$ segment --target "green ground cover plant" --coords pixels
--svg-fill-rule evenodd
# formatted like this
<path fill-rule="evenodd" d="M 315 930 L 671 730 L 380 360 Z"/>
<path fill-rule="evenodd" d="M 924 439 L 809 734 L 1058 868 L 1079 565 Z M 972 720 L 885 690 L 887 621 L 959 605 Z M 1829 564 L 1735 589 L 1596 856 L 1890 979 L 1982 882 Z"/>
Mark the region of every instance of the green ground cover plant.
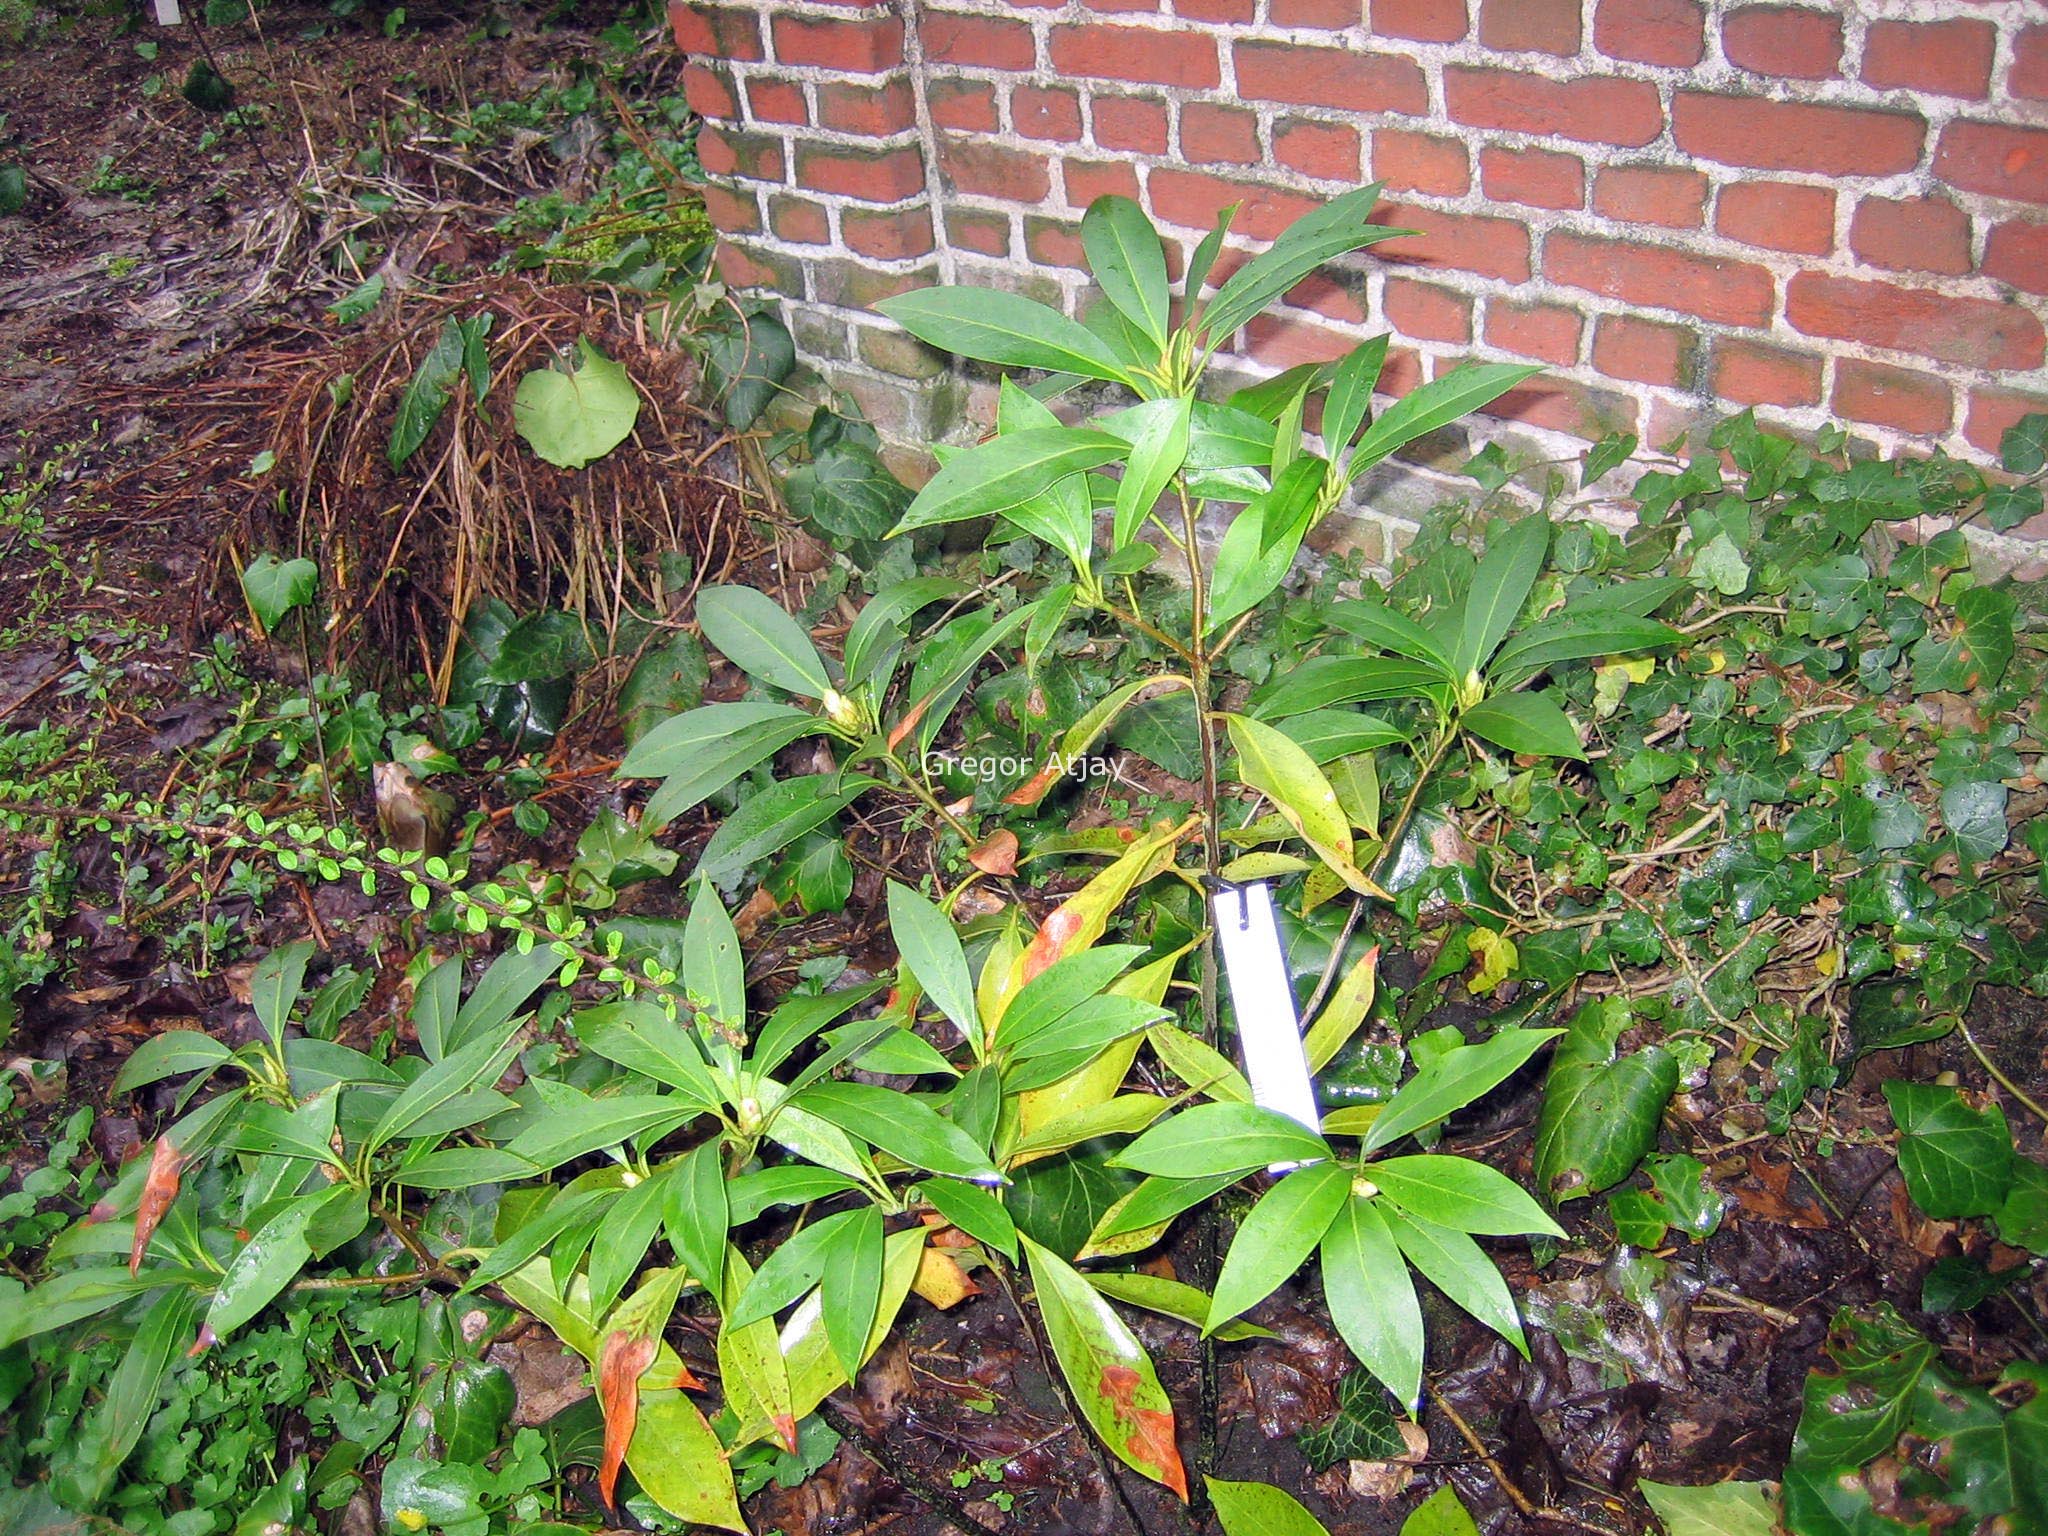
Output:
<path fill-rule="evenodd" d="M 370 978 L 341 967 L 313 986 L 311 946 L 273 949 L 248 982 L 260 1033 L 238 1048 L 189 1029 L 155 1035 L 124 1066 L 117 1091 L 176 1089 L 146 1158 L 105 1170 L 71 1134 L 9 1222 L 0 1393 L 35 1425 L 9 1468 L 44 1506 L 187 1535 L 296 1525 L 378 1486 L 386 1526 L 470 1535 L 544 1529 L 574 1468 L 643 1523 L 743 1530 L 742 1485 L 816 1464 L 829 1397 L 861 1374 L 913 1295 L 939 1296 L 974 1269 L 1023 1288 L 1072 1410 L 1110 1457 L 1185 1499 L 1206 1494 L 1230 1536 L 1320 1528 L 1281 1491 L 1214 1479 L 1124 1308 L 1192 1323 L 1215 1353 L 1261 1332 L 1250 1313 L 1284 1282 L 1316 1290 L 1366 1378 L 1357 1414 L 1413 1414 L 1426 1391 L 1423 1282 L 1523 1350 L 1501 1239 L 1557 1240 L 1572 1203 L 1598 1195 L 1623 1242 L 1709 1235 L 1721 1209 L 1698 1161 L 1661 1148 L 1674 1095 L 1717 1069 L 1740 1076 L 1758 1134 L 1826 1138 L 1825 1096 L 1859 1059 L 1956 1034 L 2031 1114 L 1966 1023 L 1979 987 L 2048 991 L 2040 593 L 1974 567 L 1964 525 L 2008 526 L 2038 510 L 2046 421 L 2014 428 L 1999 479 L 1957 463 L 1862 458 L 1838 432 L 1802 444 L 1733 417 L 1693 453 L 1652 453 L 1626 531 L 1573 514 L 1637 443 L 1598 444 L 1573 483 L 1478 459 L 1479 505 L 1432 519 L 1383 582 L 1342 561 L 1299 573 L 1302 546 L 1376 463 L 1527 380 L 1524 367 L 1461 367 L 1374 411 L 1386 339 L 1230 392 L 1210 365 L 1243 324 L 1321 263 L 1386 238 L 1369 187 L 1327 204 L 1209 291 L 1228 218 L 1190 254 L 1176 308 L 1164 247 L 1134 203 L 1105 198 L 1082 227 L 1103 300 L 1080 322 L 1011 295 L 934 288 L 888 301 L 888 314 L 930 345 L 1007 369 L 994 436 L 951 451 L 919 492 L 882 491 L 872 438 L 833 412 L 769 448 L 800 462 L 789 502 L 842 550 L 872 556 L 866 601 L 836 648 L 759 590 L 727 582 L 696 590 L 696 632 L 745 676 L 745 698 L 637 707 L 618 776 L 647 798 L 585 829 L 568 876 L 472 868 L 474 819 L 434 847 L 223 799 L 48 807 L 22 740 L 0 797 L 7 826 L 184 839 L 216 857 L 389 899 L 414 950 L 406 1033 L 341 1045 Z M 1670 1529 L 1908 1530 L 1931 1510 L 1982 1523 L 2027 1517 L 2040 1379 L 2022 1366 L 1988 1389 L 1950 1378 L 1908 1325 L 1845 1315 L 1778 1494 L 1752 1483 L 1649 1493 Z M 335 775 L 529 738 L 537 694 L 597 660 L 570 616 L 505 612 L 470 635 L 477 666 L 446 709 L 393 718 L 336 679 L 287 748 Z M 824 964 L 777 1000 L 750 988 L 734 905 L 779 879 L 808 911 L 845 904 L 852 876 L 840 819 L 876 801 L 897 806 L 922 841 L 882 885 L 894 975 L 847 986 Z M 1990 1222 L 2007 1244 L 2041 1252 L 2041 1172 L 2001 1112 L 1941 1083 L 1888 1086 L 1905 1189 L 1929 1217 Z M 1205 915 L 1218 883 L 1272 882 L 1324 1117 L 1314 1130 L 1251 1103 Z M 294 1364 L 293 1385 L 358 1452 L 263 1460 L 240 1375 L 287 1338 L 380 1350 L 381 1373 Z M 521 382 L 526 444 L 572 469 L 615 450 L 632 393 L 589 355 Z M 478 1343 L 518 1313 L 538 1320 L 589 1365 L 596 1404 L 516 1433 Z M 452 317 L 400 405 L 388 456 L 402 470 L 460 395 L 491 396 L 488 316 Z M 1441 1145 L 1457 1115 L 1540 1074 L 1530 1183 Z M 283 636 L 317 615 L 318 564 L 302 554 L 251 562 L 243 590 L 262 632 Z M 715 375 L 760 383 L 735 427 L 759 418 L 786 373 L 766 318 L 739 311 L 706 347 Z M 1164 769 L 1106 825 L 1069 826 L 1077 767 L 1118 749 Z M 1910 1437 L 1951 1448 L 1897 1509 L 1875 1509 L 1869 1471 Z M 1214 1242 L 1199 1285 L 1138 1267 L 1193 1228 Z M 615 915 L 621 889 L 681 882 L 686 917 Z M 1944 1272 L 1938 1301 L 1964 1311 L 2011 1283 L 1984 1267 Z M 956 523 L 987 530 L 943 575 L 901 569 Z M 1414 1536 L 1477 1528 L 1449 1489 L 1409 1519 Z M 163 1508 L 186 1445 L 211 1462 L 187 1504 Z M 686 859 L 664 833 L 716 818 Z M 1455 1026 L 1430 1017 L 1453 997 L 1482 1010 Z"/>

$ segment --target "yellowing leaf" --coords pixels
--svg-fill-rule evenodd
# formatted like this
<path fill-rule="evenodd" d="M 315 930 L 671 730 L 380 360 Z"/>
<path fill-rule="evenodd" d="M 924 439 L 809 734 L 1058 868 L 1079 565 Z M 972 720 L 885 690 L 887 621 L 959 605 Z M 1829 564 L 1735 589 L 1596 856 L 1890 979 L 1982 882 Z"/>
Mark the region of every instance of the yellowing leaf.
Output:
<path fill-rule="evenodd" d="M 951 1254 L 928 1246 L 922 1250 L 917 1272 L 911 1288 L 920 1297 L 940 1310 L 947 1310 L 981 1291 Z"/>
<path fill-rule="evenodd" d="M 1474 928 L 1468 937 L 1469 950 L 1479 959 L 1479 968 L 1466 984 L 1472 995 L 1485 995 L 1492 992 L 1513 973 L 1519 958 L 1517 946 L 1504 935 L 1485 928 Z"/>

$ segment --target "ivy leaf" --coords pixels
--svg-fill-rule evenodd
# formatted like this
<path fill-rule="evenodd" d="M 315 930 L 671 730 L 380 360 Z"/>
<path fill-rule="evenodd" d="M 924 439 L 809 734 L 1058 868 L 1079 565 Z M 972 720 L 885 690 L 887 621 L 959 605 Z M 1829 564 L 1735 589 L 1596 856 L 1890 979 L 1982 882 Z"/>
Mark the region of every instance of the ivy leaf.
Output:
<path fill-rule="evenodd" d="M 1953 1086 L 1892 1080 L 1882 1087 L 1900 1136 L 1898 1152 L 1900 1170 L 1914 1203 L 1927 1216 L 1939 1220 L 1988 1215 L 2000 1209 L 2012 1184 L 2013 1141 L 2002 1111 L 1995 1103 L 1974 1111 Z"/>
<path fill-rule="evenodd" d="M 781 389 L 796 363 L 795 346 L 789 331 L 773 313 L 757 310 L 740 313 L 732 322 L 713 331 L 704 347 L 705 381 L 711 397 L 721 401 L 727 422 L 739 431 L 749 430 Z"/>
<path fill-rule="evenodd" d="M 1670 1052 L 1654 1044 L 1625 1057 L 1616 1057 L 1615 1042 L 1631 1017 L 1625 1001 L 1611 1000 L 1586 1005 L 1574 1018 L 1553 1059 L 1536 1128 L 1534 1172 L 1539 1187 L 1555 1204 L 1597 1193 L 1622 1181 L 1655 1145 L 1661 1113 L 1677 1088 L 1680 1067 Z"/>
<path fill-rule="evenodd" d="M 792 511 L 830 537 L 848 541 L 883 540 L 909 507 L 913 493 L 894 476 L 870 448 L 842 442 L 819 454 L 812 462 L 793 471 L 784 483 L 784 493 Z"/>
<path fill-rule="evenodd" d="M 2005 431 L 2001 438 L 2000 457 L 2002 467 L 2009 473 L 2020 475 L 2033 475 L 2048 467 L 2048 413 L 2036 413 L 2025 416 Z"/>
<path fill-rule="evenodd" d="M 1711 587 L 1724 597 L 1738 597 L 1748 590 L 1751 578 L 1751 567 L 1724 530 L 1716 534 L 1692 553 L 1690 571 L 1696 580 Z"/>
<path fill-rule="evenodd" d="M 1298 1433 L 1295 1441 L 1314 1472 L 1321 1473 L 1342 1460 L 1378 1461 L 1395 1459 L 1406 1451 L 1406 1442 L 1400 1433 L 1384 1387 L 1364 1368 L 1354 1368 L 1343 1377 L 1337 1388 L 1337 1412 L 1327 1423 Z"/>
<path fill-rule="evenodd" d="M 271 633 L 288 613 L 311 602 L 318 590 L 318 567 L 312 560 L 303 558 L 284 560 L 267 550 L 253 558 L 242 572 L 241 585 L 251 612 L 264 632 Z"/>

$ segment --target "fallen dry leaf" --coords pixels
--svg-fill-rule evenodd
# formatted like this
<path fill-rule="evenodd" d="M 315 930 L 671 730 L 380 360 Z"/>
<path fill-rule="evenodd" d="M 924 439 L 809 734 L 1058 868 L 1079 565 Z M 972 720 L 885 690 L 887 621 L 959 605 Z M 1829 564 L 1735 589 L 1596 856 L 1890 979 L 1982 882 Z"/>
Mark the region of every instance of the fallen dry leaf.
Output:
<path fill-rule="evenodd" d="M 1007 876 L 1015 873 L 1020 846 L 1016 833 L 1006 829 L 1000 829 L 969 853 L 969 861 L 977 869 L 990 875 Z"/>
<path fill-rule="evenodd" d="M 928 1246 L 921 1255 L 919 1269 L 911 1287 L 921 1298 L 940 1310 L 947 1310 L 972 1296 L 980 1294 L 980 1289 L 951 1255 Z"/>

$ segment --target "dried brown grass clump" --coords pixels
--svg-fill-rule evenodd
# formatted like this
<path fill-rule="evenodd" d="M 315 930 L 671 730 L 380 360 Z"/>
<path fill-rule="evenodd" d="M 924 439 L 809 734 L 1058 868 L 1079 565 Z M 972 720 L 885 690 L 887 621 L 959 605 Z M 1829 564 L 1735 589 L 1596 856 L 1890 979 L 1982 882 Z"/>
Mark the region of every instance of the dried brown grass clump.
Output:
<path fill-rule="evenodd" d="M 687 556 L 698 581 L 717 580 L 749 552 L 739 490 L 716 469 L 727 441 L 687 400 L 697 372 L 690 354 L 651 335 L 648 315 L 623 310 L 616 295 L 509 276 L 482 280 L 431 295 L 409 295 L 340 345 L 321 340 L 297 356 L 271 357 L 263 370 L 274 412 L 266 447 L 275 459 L 242 510 L 238 550 L 270 549 L 314 559 L 320 565 L 328 667 L 360 671 L 363 653 L 427 675 L 444 696 L 459 634 L 457 621 L 481 595 L 495 595 L 522 613 L 549 606 L 579 614 L 595 637 L 610 634 L 629 610 L 645 617 L 674 613 L 691 594 L 664 589 L 656 556 L 670 551 Z M 513 428 L 512 395 L 520 378 L 572 348 L 584 337 L 625 368 L 644 400 L 635 431 L 618 449 L 580 470 L 559 469 L 534 455 Z M 401 399 L 447 320 L 494 314 L 489 344 L 493 379 L 482 405 L 461 382 L 423 446 L 396 472 L 386 457 Z"/>

